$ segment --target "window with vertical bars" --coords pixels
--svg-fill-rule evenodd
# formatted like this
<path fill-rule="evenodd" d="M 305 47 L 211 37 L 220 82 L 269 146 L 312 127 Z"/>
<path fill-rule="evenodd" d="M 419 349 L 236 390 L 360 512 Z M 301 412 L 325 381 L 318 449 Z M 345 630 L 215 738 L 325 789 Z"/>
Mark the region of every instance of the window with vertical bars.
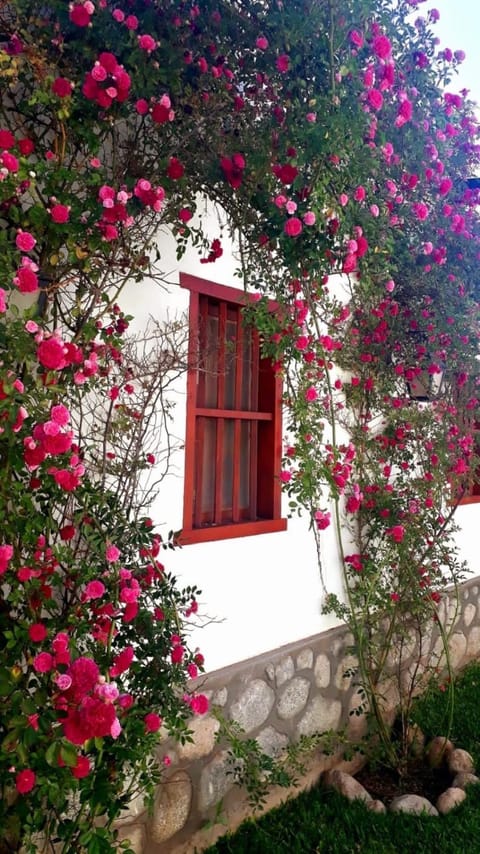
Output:
<path fill-rule="evenodd" d="M 182 543 L 253 534 L 285 529 L 286 524 L 280 513 L 281 494 L 278 478 L 281 459 L 281 383 L 268 359 L 262 358 L 258 333 L 244 321 L 242 311 L 246 298 L 242 292 L 182 274 L 181 285 L 190 290 L 190 346 L 187 394 L 186 460 Z"/>
<path fill-rule="evenodd" d="M 469 462 L 468 470 L 455 489 L 460 504 L 480 503 L 480 467 L 479 463 L 480 457 L 480 421 L 473 419 L 469 425 L 472 438 L 472 458 Z"/>

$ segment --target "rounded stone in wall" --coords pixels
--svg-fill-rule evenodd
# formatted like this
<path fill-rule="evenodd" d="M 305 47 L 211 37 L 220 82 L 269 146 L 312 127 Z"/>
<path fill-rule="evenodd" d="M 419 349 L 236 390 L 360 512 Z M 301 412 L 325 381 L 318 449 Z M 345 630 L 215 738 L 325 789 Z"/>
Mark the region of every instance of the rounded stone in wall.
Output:
<path fill-rule="evenodd" d="M 465 627 L 469 627 L 475 618 L 476 614 L 476 606 L 472 603 L 468 603 L 464 609 L 463 616 Z"/>
<path fill-rule="evenodd" d="M 354 673 L 358 668 L 358 659 L 352 655 L 346 655 L 338 665 L 334 682 L 335 686 L 340 690 L 345 691 L 349 689 L 351 685 Z"/>
<path fill-rule="evenodd" d="M 237 721 L 242 728 L 248 733 L 265 722 L 269 715 L 273 707 L 275 700 L 275 695 L 273 690 L 261 679 L 254 679 L 247 686 L 238 700 L 231 705 L 230 710 L 230 716 Z"/>
<path fill-rule="evenodd" d="M 451 666 L 454 670 L 458 668 L 462 661 L 467 651 L 467 640 L 464 634 L 460 632 L 455 632 L 451 637 L 449 642 L 450 660 Z"/>
<path fill-rule="evenodd" d="M 288 738 L 285 734 L 278 732 L 272 725 L 265 728 L 257 735 L 256 740 L 263 752 L 274 758 L 279 756 L 288 745 Z"/>
<path fill-rule="evenodd" d="M 341 719 L 342 709 L 341 703 L 337 700 L 330 699 L 320 696 L 315 696 L 309 703 L 302 717 L 297 726 L 297 736 L 305 735 L 307 736 L 338 728 Z"/>
<path fill-rule="evenodd" d="M 303 677 L 295 677 L 285 686 L 280 695 L 277 704 L 277 712 L 279 717 L 284 720 L 288 720 L 294 717 L 304 709 L 307 702 L 310 689 L 310 682 Z"/>
<path fill-rule="evenodd" d="M 160 843 L 169 839 L 185 825 L 189 815 L 192 798 L 192 785 L 189 775 L 184 771 L 177 771 L 170 777 L 162 782 L 158 790 L 154 805 L 153 814 L 150 825 L 150 835 L 153 842 Z"/>
<path fill-rule="evenodd" d="M 362 699 L 356 691 L 350 699 L 349 708 L 349 712 L 347 728 L 347 736 L 349 740 L 355 742 L 361 740 L 366 734 L 368 725 L 366 709 L 360 710 Z M 359 714 L 354 713 L 359 710 Z"/>
<path fill-rule="evenodd" d="M 473 626 L 468 634 L 467 643 L 467 653 L 469 658 L 474 658 L 478 656 L 480 652 L 480 626 Z"/>
<path fill-rule="evenodd" d="M 450 629 L 452 625 L 456 608 L 456 603 L 452 603 L 449 598 L 445 598 L 440 601 L 437 607 L 437 611 L 438 619 L 445 629 Z M 453 612 L 452 609 L 452 604 L 453 606 Z"/>
<path fill-rule="evenodd" d="M 298 655 L 296 660 L 296 664 L 297 670 L 307 669 L 311 669 L 313 665 L 313 657 L 314 659 L 313 649 L 308 648 L 301 651 Z"/>
<path fill-rule="evenodd" d="M 220 707 L 224 707 L 227 701 L 228 695 L 228 691 L 226 687 L 223 687 L 215 692 L 212 699 L 212 704 Z"/>
<path fill-rule="evenodd" d="M 229 760 L 229 752 L 225 750 L 215 756 L 204 768 L 201 774 L 198 796 L 199 811 L 203 812 L 220 801 L 226 793 L 234 784 L 234 779 L 232 773 L 232 766 Z"/>
<path fill-rule="evenodd" d="M 278 687 L 282 686 L 286 682 L 293 677 L 295 669 L 293 659 L 290 655 L 280 661 L 275 668 L 276 685 Z"/>
<path fill-rule="evenodd" d="M 315 683 L 318 688 L 325 688 L 329 686 L 331 678 L 331 667 L 329 659 L 327 655 L 322 653 L 317 656 L 315 664 L 314 673 Z"/>
<path fill-rule="evenodd" d="M 331 645 L 330 650 L 334 659 L 337 659 L 342 657 L 346 654 L 347 642 L 346 638 L 344 636 L 340 636 L 335 639 Z"/>
<path fill-rule="evenodd" d="M 192 734 L 193 741 L 177 745 L 178 758 L 182 760 L 192 761 L 207 755 L 212 752 L 215 744 L 215 735 L 221 724 L 211 716 L 194 718 L 189 724 L 189 729 Z"/>

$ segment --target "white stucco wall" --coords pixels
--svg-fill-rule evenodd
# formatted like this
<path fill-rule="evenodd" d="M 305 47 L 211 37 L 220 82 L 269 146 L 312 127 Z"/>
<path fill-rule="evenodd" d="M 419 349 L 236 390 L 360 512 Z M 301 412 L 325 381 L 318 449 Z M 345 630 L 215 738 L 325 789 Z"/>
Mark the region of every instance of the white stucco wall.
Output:
<path fill-rule="evenodd" d="M 164 553 L 163 558 L 167 569 L 176 575 L 182 585 L 198 585 L 203 592 L 199 599 L 202 627 L 192 628 L 191 644 L 203 653 L 210 671 L 326 630 L 337 623 L 336 619 L 322 614 L 323 591 L 313 535 L 304 519 L 296 517 L 289 520 L 287 531 L 192 545 Z M 197 251 L 191 248 L 179 262 L 176 258 L 174 241 L 167 232 L 160 232 L 158 240 L 161 256 L 159 267 L 168 283 L 161 286 L 149 280 L 127 286 L 120 301 L 123 310 L 134 315 L 133 330 L 144 329 L 150 316 L 159 320 L 180 317 L 188 312 L 189 292 L 179 287 L 179 272 L 188 273 L 225 285 L 238 286 L 241 281 L 232 274 L 239 265 L 225 233 L 222 237 L 224 255 L 213 264 L 201 265 Z M 173 430 L 180 442 L 171 459 L 169 472 L 162 483 L 158 497 L 151 509 L 151 516 L 162 533 L 182 527 L 184 455 L 181 446 L 185 432 L 186 406 L 186 375 L 181 375 L 169 397 L 175 403 Z M 459 509 L 458 520 L 463 529 L 459 536 L 463 558 L 469 562 L 473 575 L 480 569 L 476 531 L 480 506 L 471 505 Z M 322 547 L 323 579 L 328 592 L 341 595 L 341 573 L 333 527 L 321 533 Z M 216 218 L 211 217 L 211 238 L 220 236 Z"/>
<path fill-rule="evenodd" d="M 200 608 L 203 627 L 192 630 L 191 643 L 205 654 L 207 670 L 213 670 L 329 628 L 338 621 L 321 614 L 323 597 L 313 534 L 308 531 L 306 521 L 297 517 L 288 520 L 288 531 L 185 546 L 174 551 L 166 551 L 162 556 L 167 569 L 175 574 L 182 584 L 201 587 Z M 189 292 L 179 287 L 179 272 L 188 273 L 225 285 L 238 286 L 241 281 L 231 274 L 238 266 L 226 234 L 221 238 L 225 254 L 213 264 L 201 265 L 197 250 L 190 249 L 179 263 L 176 259 L 175 243 L 166 231 L 159 234 L 160 261 L 158 265 L 169 284 L 160 285 L 149 280 L 127 286 L 119 301 L 123 310 L 135 316 L 131 331 L 144 329 L 150 317 L 160 319 L 180 317 L 188 311 Z M 182 448 L 177 448 L 171 458 L 170 472 L 163 481 L 150 515 L 163 533 L 182 528 L 184 454 Z M 330 529 L 323 532 L 325 584 L 329 592 L 341 593 L 335 537 Z M 185 430 L 186 408 L 186 375 L 182 375 L 169 396 L 175 403 L 173 431 L 181 441 Z M 212 238 L 220 235 L 214 217 L 212 223 Z"/>

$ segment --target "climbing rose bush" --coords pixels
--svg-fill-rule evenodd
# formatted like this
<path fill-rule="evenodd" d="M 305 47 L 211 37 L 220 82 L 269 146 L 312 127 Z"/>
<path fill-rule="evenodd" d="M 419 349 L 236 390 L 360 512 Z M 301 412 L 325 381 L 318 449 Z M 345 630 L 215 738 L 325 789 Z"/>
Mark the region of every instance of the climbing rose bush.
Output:
<path fill-rule="evenodd" d="M 241 237 L 240 274 L 246 287 L 276 299 L 279 309 L 274 316 L 261 298 L 251 312 L 266 349 L 285 381 L 289 439 L 281 472 L 292 510 L 307 508 L 317 540 L 321 572 L 324 532 L 334 525 L 344 568 L 345 599 L 324 599 L 352 629 L 359 665 L 358 679 L 389 750 L 381 713 L 390 653 L 414 631 L 422 638 L 437 617 L 446 584 L 461 575 L 450 538 L 454 507 L 476 466 L 474 423 L 477 410 L 478 294 L 473 273 L 478 265 L 478 189 L 470 179 L 478 167 L 478 129 L 466 92 L 457 92 L 452 78 L 463 54 L 435 44 L 435 11 L 422 13 L 422 0 L 342 0 L 336 4 L 218 3 L 186 4 L 177 0 L 79 2 L 14 0 L 0 11 L 2 94 L 0 133 L 0 422 L 1 601 L 0 733 L 2 738 L 0 832 L 10 850 L 24 843 L 35 851 L 36 833 L 68 850 L 112 851 L 114 819 L 136 790 L 149 790 L 160 774 L 162 729 L 186 738 L 186 717 L 207 711 L 206 697 L 185 691 L 186 680 L 202 670 L 202 654 L 189 650 L 185 627 L 197 608 L 197 592 L 180 590 L 160 562 L 161 541 L 139 504 L 120 501 L 122 460 L 112 461 L 108 437 L 85 412 L 121 411 L 125 429 L 143 418 L 128 402 L 130 378 L 121 356 L 129 319 L 121 310 L 121 287 L 155 272 L 154 235 L 165 225 L 176 235 L 179 259 L 190 241 L 198 246 L 201 264 L 212 264 L 223 255 L 222 236 L 202 233 L 202 193 L 221 206 L 230 227 Z M 408 394 L 409 383 L 442 377 L 432 403 L 419 406 Z"/>

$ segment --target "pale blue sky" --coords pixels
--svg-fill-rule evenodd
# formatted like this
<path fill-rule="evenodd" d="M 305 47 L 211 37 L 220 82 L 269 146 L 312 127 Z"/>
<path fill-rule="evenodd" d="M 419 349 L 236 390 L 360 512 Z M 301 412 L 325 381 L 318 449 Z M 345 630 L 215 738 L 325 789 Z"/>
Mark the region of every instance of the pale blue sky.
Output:
<path fill-rule="evenodd" d="M 460 69 L 458 77 L 454 78 L 450 87 L 453 92 L 467 87 L 470 91 L 470 98 L 480 104 L 480 0 L 428 0 L 418 6 L 417 14 L 425 16 L 430 9 L 437 9 L 440 13 L 440 20 L 435 26 L 435 31 L 440 39 L 442 47 L 449 47 L 454 51 L 460 49 L 466 53 L 466 58 Z"/>

